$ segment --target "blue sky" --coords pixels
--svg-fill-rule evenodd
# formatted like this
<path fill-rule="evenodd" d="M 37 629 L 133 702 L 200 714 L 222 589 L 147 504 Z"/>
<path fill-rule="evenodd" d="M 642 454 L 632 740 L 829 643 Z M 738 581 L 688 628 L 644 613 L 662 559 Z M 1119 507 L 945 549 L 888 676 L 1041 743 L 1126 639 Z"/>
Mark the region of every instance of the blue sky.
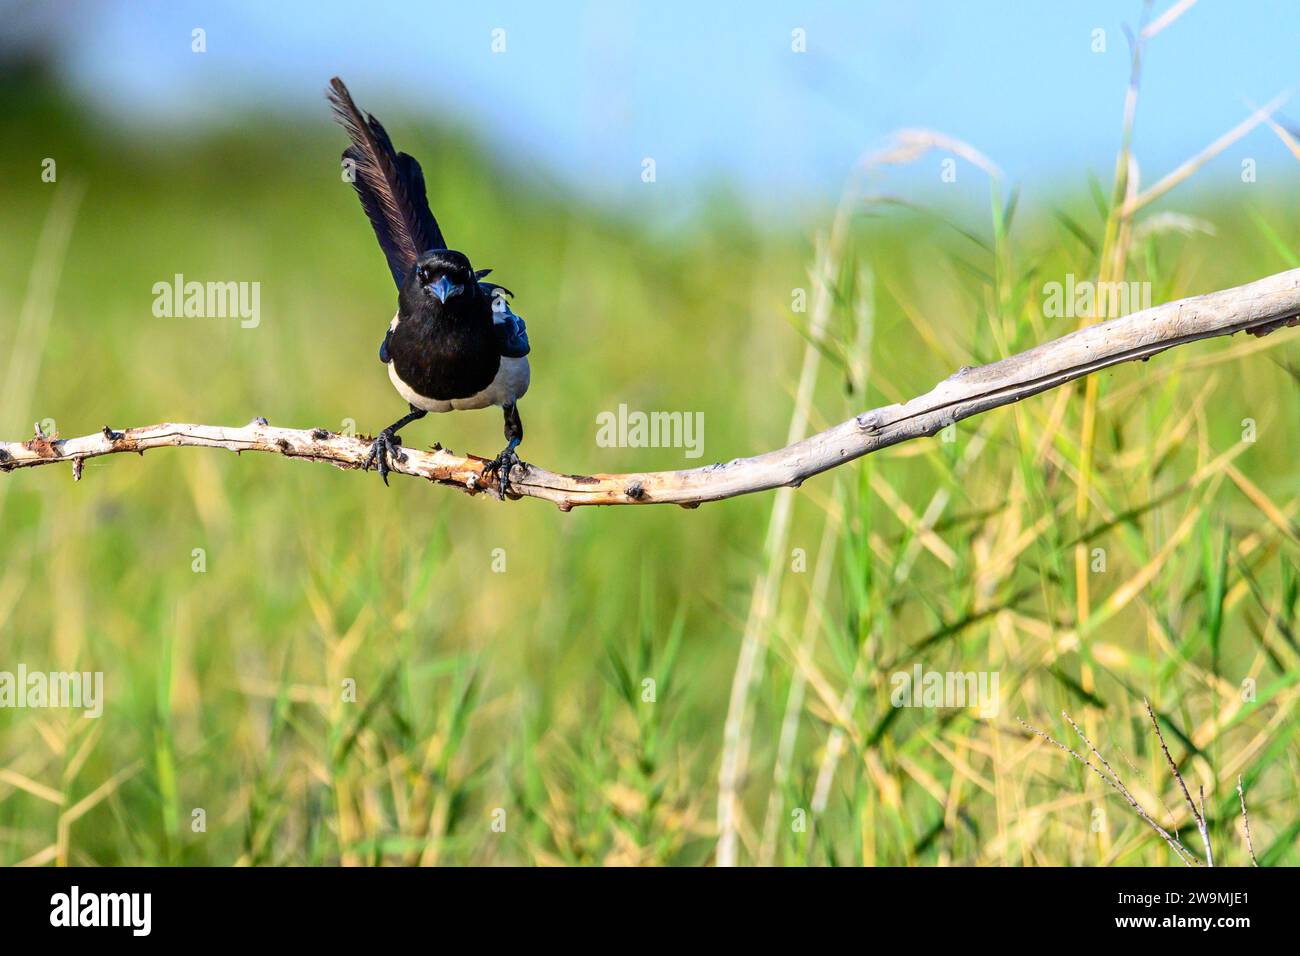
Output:
<path fill-rule="evenodd" d="M 1088 168 L 1110 177 L 1129 65 L 1123 26 L 1139 21 L 1141 0 L 1013 0 L 906 2 L 705 2 L 398 3 L 387 0 L 342 4 L 288 1 L 246 3 L 108 2 L 79 5 L 59 36 L 67 67 L 81 91 L 110 110 L 164 123 L 195 124 L 249 103 L 327 117 L 321 93 L 330 74 L 342 74 L 363 106 L 381 115 L 448 117 L 471 128 L 510 163 L 541 168 L 600 200 L 634 199 L 643 157 L 654 157 L 658 180 L 698 187 L 722 181 L 760 205 L 774 198 L 831 200 L 854 158 L 898 126 L 925 126 L 967 139 L 1028 187 L 1080 182 Z M 1300 81 L 1300 3 L 1295 0 L 1203 0 L 1153 42 L 1145 65 L 1136 146 L 1148 184 L 1248 114 L 1248 100 L 1259 104 Z M 1272 134 L 1260 129 L 1220 161 L 1219 173 L 1233 176 L 1243 156 L 1256 157 L 1261 175 L 1291 175 L 1296 163 Z M 190 36 L 194 26 L 207 30 L 207 53 L 192 54 Z M 791 52 L 792 29 L 806 30 L 807 53 Z M 492 52 L 493 29 L 505 30 L 506 53 Z M 1096 28 L 1105 29 L 1106 53 L 1091 51 Z M 1156 13 L 1172 0 L 1155 0 Z"/>

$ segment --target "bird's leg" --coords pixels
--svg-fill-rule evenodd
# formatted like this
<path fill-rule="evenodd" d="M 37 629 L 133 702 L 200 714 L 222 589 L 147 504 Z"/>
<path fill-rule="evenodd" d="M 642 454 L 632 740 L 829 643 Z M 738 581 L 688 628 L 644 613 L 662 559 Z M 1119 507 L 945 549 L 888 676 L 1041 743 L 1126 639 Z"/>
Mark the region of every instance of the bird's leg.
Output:
<path fill-rule="evenodd" d="M 503 406 L 504 420 L 504 434 L 508 442 L 507 446 L 495 459 L 484 466 L 482 475 L 486 476 L 496 473 L 499 479 L 499 498 L 503 500 L 508 493 L 510 485 L 509 478 L 512 467 L 516 465 L 526 467 L 516 454 L 515 450 L 523 439 L 523 430 L 516 404 L 512 402 Z"/>
<path fill-rule="evenodd" d="M 400 450 L 401 441 L 397 434 L 400 429 L 413 421 L 423 418 L 428 412 L 411 405 L 411 412 L 383 430 L 373 442 L 368 456 L 363 465 L 363 470 L 369 470 L 372 464 L 376 464 L 380 475 L 386 486 L 389 470 L 389 460 L 404 460 L 404 455 Z"/>

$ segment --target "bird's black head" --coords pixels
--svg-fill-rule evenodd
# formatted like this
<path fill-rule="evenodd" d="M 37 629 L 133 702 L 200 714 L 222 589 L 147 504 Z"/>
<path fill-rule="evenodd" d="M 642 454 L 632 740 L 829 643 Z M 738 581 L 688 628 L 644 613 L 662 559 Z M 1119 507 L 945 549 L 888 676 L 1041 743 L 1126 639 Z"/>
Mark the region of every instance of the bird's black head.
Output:
<path fill-rule="evenodd" d="M 477 279 L 468 258 L 458 251 L 442 249 L 427 252 L 420 256 L 407 281 L 407 287 L 403 291 L 413 305 L 420 303 L 453 309 L 460 297 L 472 298 L 478 291 Z"/>

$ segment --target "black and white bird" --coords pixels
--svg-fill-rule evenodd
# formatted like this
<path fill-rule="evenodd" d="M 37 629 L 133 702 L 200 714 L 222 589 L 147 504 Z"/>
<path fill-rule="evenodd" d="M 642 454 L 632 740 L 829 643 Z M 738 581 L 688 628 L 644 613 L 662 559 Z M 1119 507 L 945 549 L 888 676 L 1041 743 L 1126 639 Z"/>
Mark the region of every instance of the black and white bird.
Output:
<path fill-rule="evenodd" d="M 390 460 L 401 460 L 399 429 L 429 413 L 500 406 L 504 413 L 506 448 L 484 468 L 484 476 L 498 475 L 501 498 L 508 493 L 512 466 L 526 467 L 515 454 L 524 434 L 517 405 L 530 383 L 529 346 L 524 321 L 509 308 L 506 288 L 483 280 L 492 270 L 475 270 L 466 255 L 448 248 L 427 201 L 422 168 L 412 156 L 396 152 L 385 129 L 373 116 L 359 111 L 342 80 L 334 77 L 327 95 L 336 117 L 353 142 L 343 153 L 343 161 L 384 253 L 398 290 L 398 306 L 379 351 L 394 387 L 411 408 L 409 413 L 383 430 L 373 443 L 365 468 L 375 464 L 386 485 Z"/>

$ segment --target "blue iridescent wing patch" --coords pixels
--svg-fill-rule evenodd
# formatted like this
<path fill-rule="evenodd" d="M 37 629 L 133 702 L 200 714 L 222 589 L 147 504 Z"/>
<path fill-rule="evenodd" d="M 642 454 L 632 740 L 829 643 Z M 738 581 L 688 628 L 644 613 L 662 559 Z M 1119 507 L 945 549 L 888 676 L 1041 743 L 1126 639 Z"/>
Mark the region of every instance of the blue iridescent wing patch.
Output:
<path fill-rule="evenodd" d="M 504 357 L 519 358 L 529 354 L 530 349 L 524 320 L 511 310 L 505 289 L 492 283 L 480 283 L 481 287 L 492 297 L 493 327 L 500 353 Z"/>

